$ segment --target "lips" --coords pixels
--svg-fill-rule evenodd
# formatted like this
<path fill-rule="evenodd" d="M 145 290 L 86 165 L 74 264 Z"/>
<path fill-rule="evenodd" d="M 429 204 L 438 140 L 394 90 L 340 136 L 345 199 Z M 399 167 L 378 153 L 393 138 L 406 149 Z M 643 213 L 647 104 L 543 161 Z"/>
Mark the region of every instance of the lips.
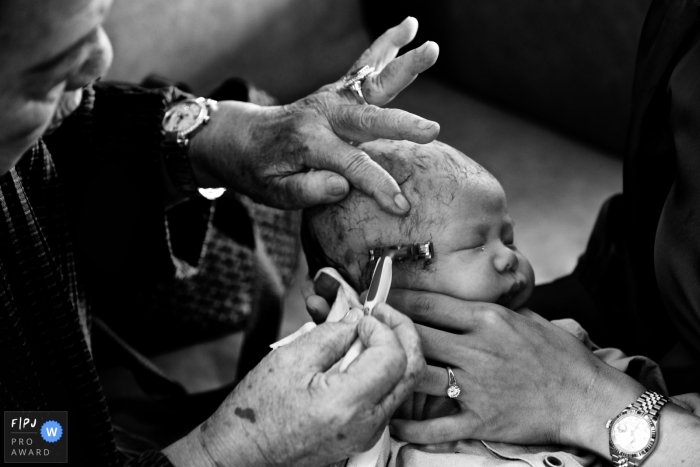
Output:
<path fill-rule="evenodd" d="M 520 281 L 521 280 L 516 280 L 512 285 L 508 291 L 500 297 L 497 303 L 502 305 L 506 305 L 522 290 L 524 286 L 524 282 Z"/>

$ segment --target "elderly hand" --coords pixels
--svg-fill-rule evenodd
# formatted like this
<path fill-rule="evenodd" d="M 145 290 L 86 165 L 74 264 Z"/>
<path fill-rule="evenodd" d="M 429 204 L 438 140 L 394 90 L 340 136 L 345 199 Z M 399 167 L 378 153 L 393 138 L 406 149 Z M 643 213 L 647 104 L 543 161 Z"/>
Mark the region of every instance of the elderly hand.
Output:
<path fill-rule="evenodd" d="M 338 201 L 347 195 L 350 184 L 376 199 L 383 210 L 399 215 L 407 214 L 410 207 L 395 180 L 365 153 L 351 144 L 382 138 L 403 139 L 424 143 L 434 140 L 439 132 L 439 125 L 404 111 L 376 107 L 388 103 L 420 73 L 431 66 L 437 60 L 438 46 L 430 42 L 397 58 L 397 51 L 412 40 L 417 30 L 417 20 L 409 18 L 386 32 L 376 40 L 352 67 L 351 71 L 367 64 L 377 70 L 366 78 L 362 90 L 368 104 L 361 103 L 356 95 L 343 87 L 342 80 L 323 87 L 309 96 L 286 106 L 264 107 L 238 102 L 220 102 L 208 125 L 192 139 L 190 154 L 196 177 L 201 186 L 227 186 L 269 206 L 293 209 Z"/>
<path fill-rule="evenodd" d="M 376 308 L 374 317 L 347 316 L 343 321 L 321 325 L 288 345 L 272 352 L 242 381 L 212 417 L 185 438 L 164 451 L 175 465 L 259 466 L 325 465 L 370 448 L 378 440 L 394 410 L 414 389 L 415 380 L 421 378 L 425 365 L 416 331 L 410 320 L 387 305 Z M 346 352 L 358 334 L 367 349 L 342 373 L 328 371 Z"/>
<path fill-rule="evenodd" d="M 606 420 L 615 416 L 644 392 L 644 388 L 635 381 L 602 362 L 590 352 L 573 336 L 534 314 L 532 318 L 515 313 L 495 304 L 466 302 L 434 293 L 395 290 L 390 293 L 389 303 L 415 320 L 432 327 L 417 325 L 426 359 L 452 367 L 461 390 L 458 400 L 461 409 L 458 414 L 424 421 L 392 420 L 392 432 L 401 439 L 418 443 L 436 443 L 461 439 L 478 439 L 525 444 L 556 443 L 598 449 L 607 456 L 607 439 Z M 443 367 L 429 365 L 416 390 L 438 396 L 445 396 L 447 387 L 447 372 Z"/>

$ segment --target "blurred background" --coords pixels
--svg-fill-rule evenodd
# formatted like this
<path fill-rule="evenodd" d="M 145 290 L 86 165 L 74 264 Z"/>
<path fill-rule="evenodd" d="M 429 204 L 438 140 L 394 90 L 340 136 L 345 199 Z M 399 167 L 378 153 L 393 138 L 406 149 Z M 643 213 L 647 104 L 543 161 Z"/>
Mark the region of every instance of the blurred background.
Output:
<path fill-rule="evenodd" d="M 286 103 L 340 78 L 377 35 L 412 14 L 420 21 L 419 33 L 411 48 L 431 39 L 441 47 L 439 62 L 390 104 L 441 123 L 440 138 L 478 161 L 497 176 L 505 188 L 516 227 L 516 242 L 533 264 L 539 284 L 569 273 L 583 250 L 599 207 L 608 196 L 621 190 L 621 169 L 638 37 L 650 0 L 435 0 L 430 2 L 395 0 L 116 0 L 106 26 L 116 53 L 109 79 L 137 82 L 152 73 L 189 84 L 197 94 L 206 95 L 228 76 L 245 77 Z M 307 320 L 302 296 L 306 281 L 305 261 L 301 257 L 292 285 L 286 293 L 280 336 L 291 333 Z M 188 372 L 183 353 L 178 371 Z"/>

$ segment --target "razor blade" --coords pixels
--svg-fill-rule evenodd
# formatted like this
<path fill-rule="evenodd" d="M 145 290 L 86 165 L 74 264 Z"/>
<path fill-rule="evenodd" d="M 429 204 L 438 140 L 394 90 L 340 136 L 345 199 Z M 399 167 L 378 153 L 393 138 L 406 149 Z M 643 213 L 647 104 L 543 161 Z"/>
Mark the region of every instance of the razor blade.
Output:
<path fill-rule="evenodd" d="M 382 256 L 390 256 L 394 262 L 411 261 L 418 261 L 432 259 L 434 255 L 433 245 L 432 242 L 426 242 L 424 243 L 419 243 L 382 247 L 369 250 L 369 259 L 371 263 L 378 261 Z"/>

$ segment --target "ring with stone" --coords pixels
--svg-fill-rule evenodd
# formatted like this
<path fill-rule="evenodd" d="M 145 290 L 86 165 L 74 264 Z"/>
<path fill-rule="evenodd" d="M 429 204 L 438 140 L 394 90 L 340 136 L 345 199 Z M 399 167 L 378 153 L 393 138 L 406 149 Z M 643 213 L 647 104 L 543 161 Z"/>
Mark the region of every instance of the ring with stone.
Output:
<path fill-rule="evenodd" d="M 460 395 L 461 391 L 456 381 L 454 373 L 450 367 L 446 367 L 448 375 L 448 381 L 447 396 L 452 399 L 456 398 Z"/>
<path fill-rule="evenodd" d="M 366 65 L 347 75 L 343 79 L 343 88 L 353 91 L 362 103 L 367 103 L 362 92 L 362 85 L 368 76 L 375 71 L 375 68 Z"/>

